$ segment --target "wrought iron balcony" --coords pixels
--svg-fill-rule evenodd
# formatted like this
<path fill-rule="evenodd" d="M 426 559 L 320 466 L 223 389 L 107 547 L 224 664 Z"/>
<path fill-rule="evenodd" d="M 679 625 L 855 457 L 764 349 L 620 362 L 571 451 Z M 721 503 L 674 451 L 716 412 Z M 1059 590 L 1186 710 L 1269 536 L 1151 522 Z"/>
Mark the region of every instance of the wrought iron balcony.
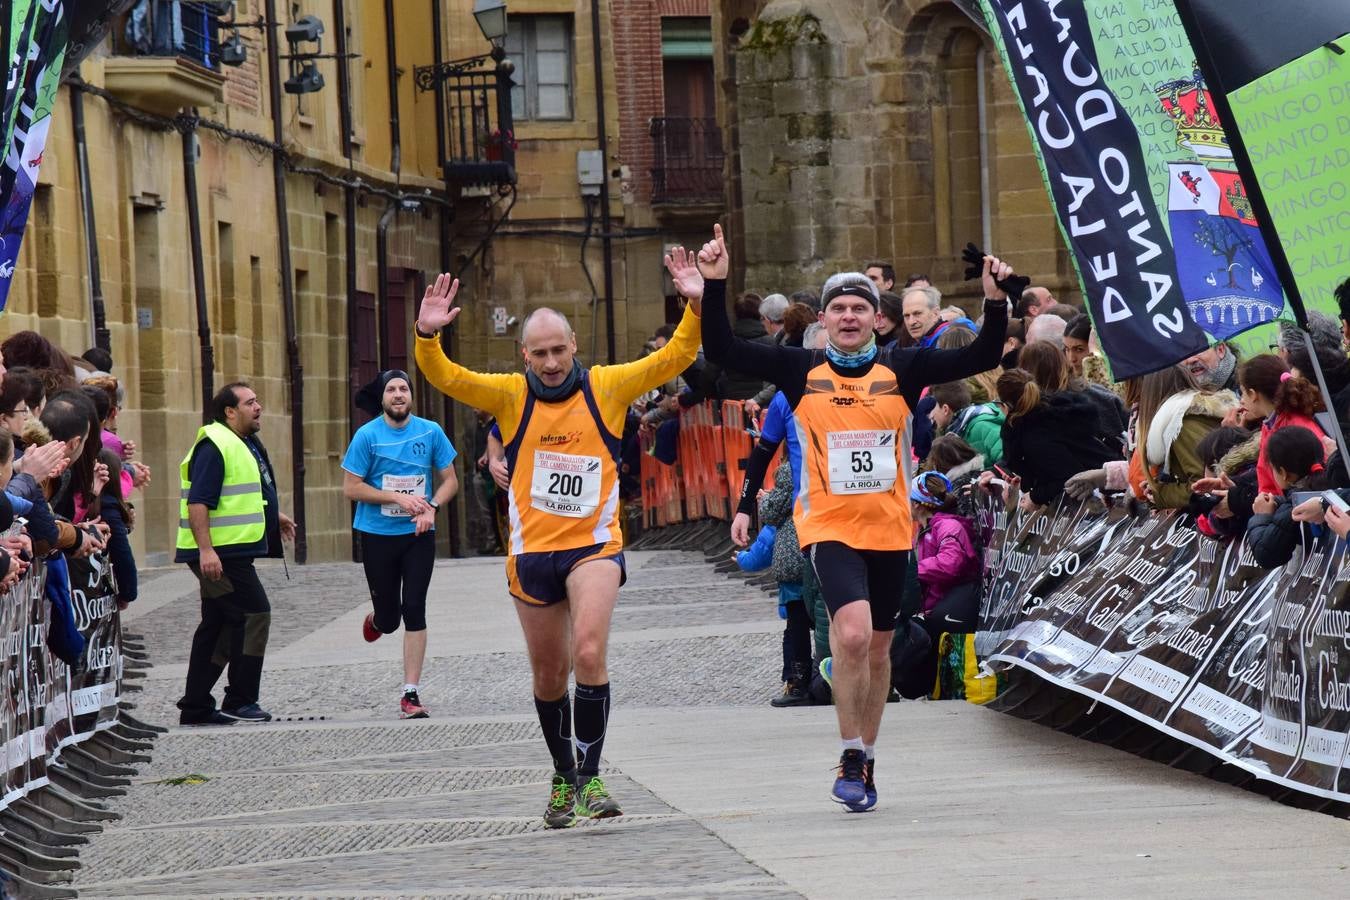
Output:
<path fill-rule="evenodd" d="M 713 118 L 660 117 L 651 119 L 650 132 L 654 146 L 653 187 L 652 204 L 657 205 L 699 205 L 720 204 L 724 202 L 724 153 L 721 130 Z"/>
<path fill-rule="evenodd" d="M 220 4 L 207 2 L 184 2 L 180 0 L 143 0 L 133 5 L 125 20 L 125 26 L 115 46 L 120 55 L 148 57 L 178 57 L 206 69 L 219 72 L 221 67 L 219 31 Z"/>
<path fill-rule="evenodd" d="M 444 104 L 442 120 L 444 124 L 443 143 L 445 157 L 442 163 L 447 180 L 463 185 L 510 185 L 516 182 L 516 142 L 511 107 L 512 67 L 509 61 L 494 61 L 489 57 L 477 57 L 472 59 L 419 67 L 414 72 L 419 90 L 436 91 Z"/>
<path fill-rule="evenodd" d="M 176 0 L 141 0 L 127 13 L 123 26 L 114 33 L 113 53 L 104 64 L 105 87 L 111 92 L 137 107 L 170 117 L 183 107 L 211 107 L 222 99 L 225 81 L 220 54 L 218 10 L 208 3 L 189 3 Z"/>

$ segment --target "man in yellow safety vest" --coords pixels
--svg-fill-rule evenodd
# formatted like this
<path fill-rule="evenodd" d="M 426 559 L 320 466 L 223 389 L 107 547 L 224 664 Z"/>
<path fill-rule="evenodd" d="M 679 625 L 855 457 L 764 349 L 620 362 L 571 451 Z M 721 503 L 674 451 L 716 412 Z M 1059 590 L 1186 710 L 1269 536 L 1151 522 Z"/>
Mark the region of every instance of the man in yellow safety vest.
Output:
<path fill-rule="evenodd" d="M 270 625 L 270 604 L 253 565 L 257 557 L 282 557 L 281 540 L 293 541 L 296 523 L 279 510 L 277 489 L 267 452 L 258 439 L 262 407 L 251 387 L 240 381 L 224 386 L 211 402 L 212 421 L 198 430 L 193 446 L 180 464 L 181 494 L 176 560 L 187 564 L 201 584 L 201 621 L 193 638 L 184 694 L 178 703 L 181 725 L 225 725 L 237 722 L 266 722 L 272 716 L 258 705 L 261 674 Z M 211 692 L 224 669 L 228 659 L 229 679 L 221 707 L 217 709 Z"/>

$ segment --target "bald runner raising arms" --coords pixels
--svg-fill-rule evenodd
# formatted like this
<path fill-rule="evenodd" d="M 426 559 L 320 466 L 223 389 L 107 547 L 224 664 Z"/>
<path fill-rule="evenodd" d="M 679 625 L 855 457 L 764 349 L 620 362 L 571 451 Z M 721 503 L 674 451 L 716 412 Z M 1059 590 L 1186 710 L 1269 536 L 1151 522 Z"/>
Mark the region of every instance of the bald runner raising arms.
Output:
<path fill-rule="evenodd" d="M 699 303 L 691 301 L 671 340 L 661 350 L 632 363 L 585 368 L 576 360 L 576 338 L 565 316 L 548 307 L 532 311 L 521 327 L 525 374 L 490 374 L 471 371 L 446 358 L 436 334 L 461 312 L 454 304 L 459 282 L 443 274 L 426 290 L 417 321 L 416 361 L 430 383 L 453 399 L 495 415 L 505 444 L 509 472 L 509 543 L 506 573 L 530 659 L 536 709 L 556 770 L 544 819 L 550 827 L 567 827 L 579 816 L 597 818 L 620 815 L 621 809 L 598 775 L 610 704 L 610 688 L 606 656 L 611 617 L 625 572 L 619 517 L 618 455 L 627 407 L 638 397 L 675 377 L 694 361 L 700 341 Z M 575 670 L 575 705 L 568 698 L 568 679 Z"/>

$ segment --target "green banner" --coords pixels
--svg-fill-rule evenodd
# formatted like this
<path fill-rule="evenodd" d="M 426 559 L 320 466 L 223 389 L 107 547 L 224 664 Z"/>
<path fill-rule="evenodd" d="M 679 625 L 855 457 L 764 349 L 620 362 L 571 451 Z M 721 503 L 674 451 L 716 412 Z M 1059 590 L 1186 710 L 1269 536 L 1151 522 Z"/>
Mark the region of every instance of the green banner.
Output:
<path fill-rule="evenodd" d="M 1337 317 L 1333 291 L 1338 284 L 1350 277 L 1350 58 L 1322 46 L 1227 95 L 1271 217 L 1270 222 L 1277 232 L 1305 306 Z"/>
<path fill-rule="evenodd" d="M 1209 84 L 1205 80 L 1175 0 L 1060 0 L 1035 4 L 1019 0 L 982 0 L 985 15 L 1026 117 L 1067 245 L 1071 249 L 1097 333 L 1117 378 L 1141 374 L 1187 357 L 1199 341 L 1230 340 L 1247 355 L 1264 352 L 1276 333 L 1275 321 L 1290 318 L 1278 273 L 1268 251 Z"/>
<path fill-rule="evenodd" d="M 31 0 L 13 0 L 0 14 L 9 16 L 6 77 L 0 111 L 0 135 L 4 140 L 0 161 L 0 311 L 6 304 L 50 125 L 68 38 L 69 23 L 60 0 L 38 3 Z"/>

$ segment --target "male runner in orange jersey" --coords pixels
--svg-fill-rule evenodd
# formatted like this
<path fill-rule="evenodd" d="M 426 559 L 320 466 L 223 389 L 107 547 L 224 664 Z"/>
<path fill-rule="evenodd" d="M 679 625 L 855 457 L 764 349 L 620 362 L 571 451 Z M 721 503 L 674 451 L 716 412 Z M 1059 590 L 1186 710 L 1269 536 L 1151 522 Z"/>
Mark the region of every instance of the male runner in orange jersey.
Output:
<path fill-rule="evenodd" d="M 995 284 L 1012 274 L 1011 268 L 994 257 L 984 257 L 985 320 L 977 340 L 963 349 L 877 347 L 873 331 L 880 294 L 863 273 L 838 273 L 826 281 L 821 297 L 828 342 L 824 351 L 757 344 L 733 337 L 724 305 L 729 262 L 720 226 L 714 226 L 714 238 L 694 256 L 678 248 L 665 260 L 681 296 L 704 296 L 704 354 L 710 362 L 730 365 L 776 385 L 790 402 L 803 456 L 794 516 L 801 547 L 808 555 L 831 617 L 832 685 L 843 748 L 832 797 L 852 811 L 869 810 L 877 801 L 874 748 L 890 685 L 889 651 L 913 539 L 909 500 L 911 415 L 924 386 L 962 379 L 999 365 L 1008 316 L 1006 293 Z"/>
<path fill-rule="evenodd" d="M 637 397 L 674 378 L 694 361 L 700 341 L 699 302 L 690 302 L 670 342 L 655 353 L 631 363 L 583 368 L 576 359 L 576 340 L 565 317 L 550 308 L 535 309 L 521 326 L 526 374 L 486 374 L 471 371 L 447 359 L 435 334 L 454 321 L 461 309 L 452 305 L 460 283 L 444 273 L 427 289 L 417 319 L 416 361 L 430 383 L 452 398 L 495 415 L 505 446 L 510 471 L 507 579 L 524 635 L 532 669 L 535 704 L 556 771 L 544 820 L 551 828 L 571 825 L 577 817 L 605 818 L 622 813 L 598 774 L 610 703 L 606 653 L 611 617 L 625 573 L 619 517 L 618 457 L 626 410 Z M 567 694 L 569 672 L 576 674 L 575 714 Z"/>

